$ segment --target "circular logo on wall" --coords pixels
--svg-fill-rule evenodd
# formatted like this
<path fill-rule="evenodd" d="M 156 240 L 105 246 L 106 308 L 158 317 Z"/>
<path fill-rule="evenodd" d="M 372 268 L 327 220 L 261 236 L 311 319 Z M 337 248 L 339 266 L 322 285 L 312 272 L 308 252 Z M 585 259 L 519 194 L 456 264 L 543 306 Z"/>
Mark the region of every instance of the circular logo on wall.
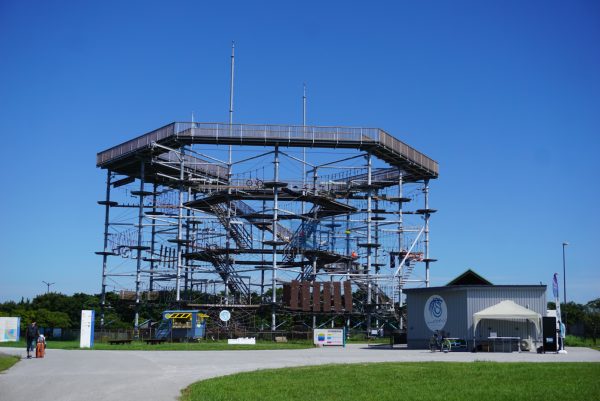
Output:
<path fill-rule="evenodd" d="M 228 310 L 222 310 L 219 315 L 220 320 L 226 322 L 230 320 L 231 314 Z"/>
<path fill-rule="evenodd" d="M 446 303 L 442 297 L 438 295 L 431 295 L 425 304 L 424 312 L 424 316 L 425 322 L 428 328 L 433 331 L 440 330 L 444 327 L 447 321 L 447 308 Z"/>

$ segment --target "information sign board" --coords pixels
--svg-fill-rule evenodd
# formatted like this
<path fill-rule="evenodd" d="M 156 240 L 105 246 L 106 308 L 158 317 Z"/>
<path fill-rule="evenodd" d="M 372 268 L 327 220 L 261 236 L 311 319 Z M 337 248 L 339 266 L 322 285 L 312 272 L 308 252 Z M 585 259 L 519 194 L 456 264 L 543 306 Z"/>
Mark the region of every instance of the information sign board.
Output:
<path fill-rule="evenodd" d="M 320 346 L 345 346 L 345 329 L 315 329 L 313 333 L 314 344 Z"/>
<path fill-rule="evenodd" d="M 20 317 L 0 317 L 0 342 L 15 342 L 19 340 L 20 332 Z"/>

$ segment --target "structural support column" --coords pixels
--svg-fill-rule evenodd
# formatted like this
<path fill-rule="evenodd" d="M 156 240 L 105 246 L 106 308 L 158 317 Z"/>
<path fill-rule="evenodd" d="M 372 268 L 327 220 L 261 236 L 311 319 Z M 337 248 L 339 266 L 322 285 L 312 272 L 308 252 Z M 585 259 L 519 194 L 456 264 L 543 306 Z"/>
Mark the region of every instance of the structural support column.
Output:
<path fill-rule="evenodd" d="M 312 270 L 312 274 L 315 275 L 317 274 L 317 251 L 316 253 L 317 247 L 317 234 L 318 230 L 316 229 L 311 229 L 313 236 L 313 251 Z M 316 166 L 313 170 L 313 192 L 316 197 L 317 194 L 317 179 L 319 177 Z M 317 218 L 318 216 L 318 211 L 316 207 L 317 206 L 313 206 L 313 220 L 311 226 L 311 228 L 313 224 L 318 224 Z M 305 229 L 304 235 L 306 236 L 306 230 Z M 305 236 L 305 242 L 306 238 Z"/>
<path fill-rule="evenodd" d="M 135 307 L 134 332 L 136 339 L 139 335 L 139 322 L 140 300 L 141 269 L 142 255 L 143 227 L 143 220 L 144 212 L 143 208 L 144 204 L 144 194 L 145 172 L 145 162 L 142 158 L 140 162 L 140 181 L 139 194 L 138 217 L 138 227 L 137 250 L 136 273 Z"/>
<path fill-rule="evenodd" d="M 371 325 L 372 287 L 370 276 L 371 272 L 371 260 L 372 250 L 371 246 L 372 238 L 372 229 L 371 225 L 372 211 L 372 162 L 371 155 L 369 152 L 367 155 L 367 221 L 366 219 L 367 227 L 367 242 L 366 246 L 367 252 L 367 272 L 366 276 L 367 282 L 367 331 L 370 335 Z"/>
<path fill-rule="evenodd" d="M 189 264 L 186 260 L 185 266 L 185 270 L 184 293 L 184 299 L 190 300 L 190 295 L 193 288 L 193 282 L 190 277 L 190 271 Z M 189 208 L 186 211 L 185 241 L 185 250 L 186 254 L 190 252 L 190 230 L 191 212 Z M 191 188 L 188 188 L 187 193 L 187 201 L 190 201 L 191 197 Z"/>
<path fill-rule="evenodd" d="M 403 249 L 403 171 L 399 168 L 398 183 L 398 252 L 399 250 L 398 259 L 398 263 L 402 262 L 400 255 Z M 400 314 L 399 321 L 401 330 L 403 326 L 403 316 L 402 312 L 403 302 L 403 288 L 398 281 L 399 288 L 398 295 L 398 302 Z M 404 267 L 399 265 L 400 273 Z M 401 273 L 397 280 L 401 280 Z"/>
<path fill-rule="evenodd" d="M 156 220 L 152 220 L 151 234 L 150 253 L 150 269 L 149 286 L 149 290 L 151 293 L 154 289 L 154 279 L 155 257 L 155 250 L 156 228 Z M 153 184 L 152 205 L 152 211 L 154 217 L 156 215 L 157 193 L 157 184 L 155 183 Z"/>
<path fill-rule="evenodd" d="M 278 209 L 278 196 L 279 174 L 279 148 L 276 144 L 274 154 L 274 185 L 273 189 L 274 193 L 273 221 L 272 225 L 273 229 L 273 243 L 272 250 L 273 248 L 272 263 L 272 320 L 271 327 L 272 331 L 275 331 L 277 327 L 276 316 L 276 300 L 277 302 L 276 293 L 277 267 L 277 243 Z"/>
<path fill-rule="evenodd" d="M 260 300 L 260 304 L 265 303 L 264 293 L 265 281 L 265 272 L 266 264 L 264 263 L 265 257 L 264 258 L 265 243 L 264 245 L 265 239 L 265 229 L 261 229 L 261 248 L 263 252 L 261 259 L 263 262 L 261 265 L 261 273 Z M 262 205 L 262 215 L 266 214 L 266 202 L 267 201 L 263 200 Z M 261 328 L 262 330 L 262 323 Z M 264 179 L 264 174 L 263 177 Z"/>
<path fill-rule="evenodd" d="M 184 149 L 182 146 L 180 156 L 180 169 L 179 182 L 178 205 L 177 241 L 177 258 L 176 281 L 176 300 L 177 302 L 181 301 L 181 274 L 183 263 L 182 231 L 183 211 L 184 185 L 184 158 L 185 156 Z"/>
<path fill-rule="evenodd" d="M 424 204 L 425 212 L 424 216 L 425 220 L 424 235 L 425 267 L 425 279 L 426 287 L 430 287 L 430 269 L 429 240 L 429 220 L 430 216 L 429 207 L 429 179 L 425 179 L 423 193 L 424 191 Z"/>
<path fill-rule="evenodd" d="M 102 273 L 101 296 L 101 314 L 100 319 L 101 331 L 104 327 L 105 315 L 106 293 L 106 278 L 107 262 L 109 250 L 108 249 L 109 227 L 110 203 L 111 170 L 108 170 L 107 173 L 105 207 L 104 234 L 103 253 Z"/>

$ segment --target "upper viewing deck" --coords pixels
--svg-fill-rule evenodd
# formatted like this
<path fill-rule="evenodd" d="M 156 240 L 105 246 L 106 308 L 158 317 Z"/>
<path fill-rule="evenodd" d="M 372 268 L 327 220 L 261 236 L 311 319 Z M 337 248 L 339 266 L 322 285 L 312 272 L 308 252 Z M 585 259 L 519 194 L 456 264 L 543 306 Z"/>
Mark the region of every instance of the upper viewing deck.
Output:
<path fill-rule="evenodd" d="M 175 122 L 113 147 L 97 154 L 97 167 L 110 169 L 127 159 L 148 151 L 154 143 L 174 148 L 184 145 L 199 144 L 216 144 L 245 146 L 268 146 L 334 148 L 349 148 L 369 151 L 375 156 L 391 165 L 402 169 L 410 180 L 433 179 L 438 178 L 438 163 L 382 130 L 377 128 L 331 127 L 283 125 L 261 125 L 210 123 Z"/>

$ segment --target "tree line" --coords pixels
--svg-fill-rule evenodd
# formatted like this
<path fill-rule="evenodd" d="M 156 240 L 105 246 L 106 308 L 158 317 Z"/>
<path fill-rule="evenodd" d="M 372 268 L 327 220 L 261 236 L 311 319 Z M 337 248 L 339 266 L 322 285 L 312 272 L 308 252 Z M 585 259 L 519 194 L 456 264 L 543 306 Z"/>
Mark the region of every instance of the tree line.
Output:
<path fill-rule="evenodd" d="M 96 314 L 96 325 L 100 324 L 101 303 L 99 294 L 92 295 L 83 293 L 76 293 L 72 295 L 66 295 L 59 293 L 47 293 L 28 300 L 22 299 L 18 302 L 8 301 L 0 304 L 0 316 L 17 316 L 21 318 L 21 327 L 23 331 L 28 323 L 35 320 L 41 328 L 52 328 L 75 329 L 80 328 L 81 310 L 94 310 Z M 561 311 L 567 323 L 569 333 L 585 337 L 596 339 L 600 333 L 600 297 L 585 304 L 570 302 L 561 305 Z M 135 313 L 135 304 L 129 300 L 122 300 L 117 293 L 106 293 L 105 328 L 112 329 L 132 329 Z M 156 321 L 160 319 L 162 311 L 169 309 L 177 309 L 168 293 L 159 300 L 142 304 L 140 308 L 140 322 L 149 319 Z M 202 294 L 191 294 L 200 303 L 218 303 L 218 295 Z M 548 309 L 555 309 L 556 305 L 552 302 L 548 302 Z"/>

